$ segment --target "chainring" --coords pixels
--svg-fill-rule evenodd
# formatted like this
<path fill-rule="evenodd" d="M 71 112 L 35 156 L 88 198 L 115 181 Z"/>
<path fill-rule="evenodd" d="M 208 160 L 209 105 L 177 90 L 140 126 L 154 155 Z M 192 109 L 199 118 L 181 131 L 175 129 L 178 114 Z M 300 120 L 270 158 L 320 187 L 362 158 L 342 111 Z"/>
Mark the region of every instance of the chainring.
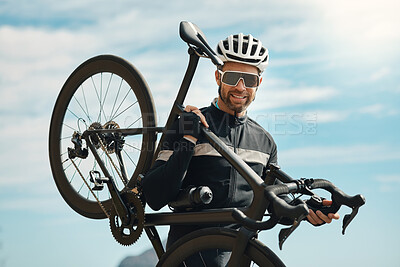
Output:
<path fill-rule="evenodd" d="M 115 208 L 111 208 L 110 221 L 110 226 L 111 232 L 116 241 L 122 245 L 127 246 L 131 245 L 137 241 L 141 235 L 142 231 L 143 231 L 145 218 L 143 205 L 139 197 L 134 193 L 130 191 L 126 191 L 121 194 L 121 197 L 131 214 L 130 213 L 131 218 L 129 224 L 123 225 L 122 221 L 116 212 Z"/>

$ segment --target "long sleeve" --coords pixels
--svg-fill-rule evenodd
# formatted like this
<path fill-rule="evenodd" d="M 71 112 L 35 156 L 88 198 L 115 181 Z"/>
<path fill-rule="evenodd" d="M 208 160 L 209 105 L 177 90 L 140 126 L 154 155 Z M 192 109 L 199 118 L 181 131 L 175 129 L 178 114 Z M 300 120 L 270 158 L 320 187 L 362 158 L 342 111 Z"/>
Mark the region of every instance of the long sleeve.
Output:
<path fill-rule="evenodd" d="M 142 183 L 145 197 L 148 204 L 153 210 L 158 210 L 160 209 L 171 201 L 175 199 L 180 189 L 194 151 L 195 144 L 181 137 L 178 141 L 166 141 L 167 145 L 160 151 L 158 158 L 152 167 L 145 176 Z"/>

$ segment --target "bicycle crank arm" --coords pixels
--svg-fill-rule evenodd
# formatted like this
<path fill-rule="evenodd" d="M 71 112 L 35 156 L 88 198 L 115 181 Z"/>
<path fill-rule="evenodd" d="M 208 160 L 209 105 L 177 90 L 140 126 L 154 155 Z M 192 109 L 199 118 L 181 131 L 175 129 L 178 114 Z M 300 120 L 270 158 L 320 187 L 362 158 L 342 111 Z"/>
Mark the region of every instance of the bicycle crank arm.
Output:
<path fill-rule="evenodd" d="M 96 149 L 90 140 L 90 138 L 85 138 L 86 142 L 89 148 L 93 154 L 101 169 L 106 178 L 105 181 L 109 190 L 111 197 L 113 205 L 118 215 L 121 219 L 124 224 L 125 224 L 129 223 L 130 219 L 130 213 L 124 203 L 118 191 L 115 183 L 112 177 L 108 171 L 100 157 L 97 152 Z"/>
<path fill-rule="evenodd" d="M 116 187 L 115 183 L 113 179 L 109 179 L 108 183 L 107 181 L 107 186 L 109 190 L 114 207 L 118 215 L 121 219 L 124 225 L 129 223 L 130 219 L 130 213 L 124 203 Z"/>

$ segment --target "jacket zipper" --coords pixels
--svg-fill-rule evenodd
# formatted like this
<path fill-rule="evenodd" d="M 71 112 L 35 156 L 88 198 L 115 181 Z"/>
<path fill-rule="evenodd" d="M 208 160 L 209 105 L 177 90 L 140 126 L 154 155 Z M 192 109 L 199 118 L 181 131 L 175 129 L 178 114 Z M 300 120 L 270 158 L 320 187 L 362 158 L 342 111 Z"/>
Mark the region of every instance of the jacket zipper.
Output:
<path fill-rule="evenodd" d="M 230 193 L 229 191 L 230 196 L 229 200 L 229 204 L 231 204 L 235 197 L 236 186 L 237 176 L 237 170 L 232 167 L 232 175 L 230 183 Z M 237 153 L 237 151 L 238 143 L 237 145 L 238 125 L 239 125 L 238 120 L 236 115 L 235 113 L 234 124 L 234 130 L 233 143 L 234 153 Z"/>

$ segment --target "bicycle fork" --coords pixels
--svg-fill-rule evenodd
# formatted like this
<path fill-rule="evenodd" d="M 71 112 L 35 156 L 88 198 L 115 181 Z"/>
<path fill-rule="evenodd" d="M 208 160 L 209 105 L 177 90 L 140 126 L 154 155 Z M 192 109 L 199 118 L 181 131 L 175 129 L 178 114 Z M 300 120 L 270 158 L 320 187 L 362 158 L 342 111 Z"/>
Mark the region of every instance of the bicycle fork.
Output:
<path fill-rule="evenodd" d="M 243 258 L 244 253 L 248 244 L 249 240 L 256 236 L 257 234 L 256 232 L 249 230 L 245 227 L 241 227 L 238 233 L 234 247 L 233 247 L 231 255 L 227 265 L 229 267 L 245 267 L 250 266 L 250 259 L 247 259 Z"/>

